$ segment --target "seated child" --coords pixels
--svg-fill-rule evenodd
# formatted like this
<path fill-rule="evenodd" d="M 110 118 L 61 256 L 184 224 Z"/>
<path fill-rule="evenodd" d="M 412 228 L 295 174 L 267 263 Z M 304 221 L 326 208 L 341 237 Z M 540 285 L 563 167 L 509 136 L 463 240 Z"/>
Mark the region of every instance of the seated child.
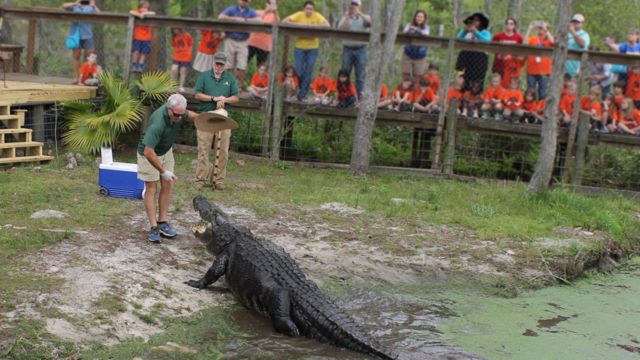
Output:
<path fill-rule="evenodd" d="M 471 86 L 471 89 L 463 93 L 462 102 L 462 116 L 466 117 L 470 115 L 474 118 L 478 118 L 479 112 L 481 109 L 483 102 L 482 88 L 482 84 L 478 82 L 474 82 Z"/>
<path fill-rule="evenodd" d="M 339 70 L 338 77 L 336 83 L 336 99 L 333 105 L 339 108 L 345 108 L 353 106 L 359 106 L 359 102 L 357 92 L 354 84 L 350 80 L 349 73 L 345 70 Z"/>
<path fill-rule="evenodd" d="M 482 111 L 482 119 L 488 119 L 491 117 L 496 117 L 501 118 L 503 109 L 503 105 L 502 100 L 505 90 L 501 84 L 502 78 L 499 73 L 493 73 L 491 83 L 486 89 L 484 95 L 484 101 L 481 109 Z"/>
<path fill-rule="evenodd" d="M 413 85 L 412 81 L 408 79 L 404 79 L 401 84 L 395 88 L 392 94 L 392 111 L 412 111 L 413 97 Z"/>
<path fill-rule="evenodd" d="M 566 87 L 566 94 L 562 96 L 559 106 L 559 120 L 561 126 L 567 126 L 571 123 L 573 114 L 574 106 L 576 100 L 577 92 L 577 85 L 573 82 L 569 82 Z"/>
<path fill-rule="evenodd" d="M 640 135 L 640 110 L 635 108 L 633 98 L 624 98 L 621 104 L 619 116 L 617 120 L 617 126 L 618 132 L 634 135 Z"/>
<path fill-rule="evenodd" d="M 464 86 L 464 78 L 461 76 L 457 76 L 448 90 L 446 106 L 449 107 L 451 104 L 451 100 L 456 98 L 458 105 L 457 113 L 460 113 L 460 107 L 462 103 L 462 96 L 463 98 L 462 90 Z"/>
<path fill-rule="evenodd" d="M 528 89 L 525 93 L 524 97 L 523 110 L 524 112 L 523 117 L 524 121 L 530 124 L 541 124 L 543 120 L 543 114 L 545 101 L 544 99 L 539 101 L 536 100 L 536 93 L 537 93 L 535 89 Z"/>
<path fill-rule="evenodd" d="M 632 66 L 628 73 L 628 77 L 626 93 L 625 95 L 630 98 L 634 101 L 634 105 L 636 108 L 640 108 L 640 66 Z"/>
<path fill-rule="evenodd" d="M 381 109 L 390 109 L 391 107 L 392 100 L 389 96 L 387 84 L 383 83 L 381 89 L 381 91 L 378 103 L 378 108 Z"/>
<path fill-rule="evenodd" d="M 316 77 L 310 86 L 315 96 L 315 103 L 323 105 L 330 105 L 332 100 L 330 94 L 335 88 L 335 84 L 333 79 L 329 77 L 327 67 L 321 67 L 318 77 Z"/>
<path fill-rule="evenodd" d="M 602 106 L 600 103 L 601 89 L 599 85 L 594 85 L 596 86 L 591 87 L 588 95 L 582 97 L 580 106 L 581 110 L 591 113 L 590 128 L 602 132 L 608 132 L 605 121 L 603 121 L 602 116 Z"/>
<path fill-rule="evenodd" d="M 284 86 L 285 92 L 285 101 L 292 101 L 296 100 L 296 96 L 299 85 L 299 79 L 295 71 L 294 67 L 290 65 L 285 68 L 285 72 L 279 76 L 279 83 Z"/>
<path fill-rule="evenodd" d="M 269 87 L 269 76 L 267 72 L 267 67 L 264 63 L 258 66 L 258 70 L 253 76 L 250 84 L 247 90 L 253 96 L 257 98 L 263 99 L 263 100 L 267 98 Z"/>
<path fill-rule="evenodd" d="M 510 88 L 504 92 L 503 99 L 504 110 L 503 113 L 505 120 L 512 121 L 510 122 L 518 123 L 521 121 L 523 114 L 523 108 L 524 96 L 522 91 L 520 88 L 520 79 L 516 77 L 512 77 L 510 84 Z"/>
<path fill-rule="evenodd" d="M 430 86 L 429 80 L 425 77 L 421 77 L 419 80 L 419 87 L 415 90 L 413 98 L 415 99 L 413 104 L 414 110 L 428 113 L 432 112 L 437 106 L 437 97 Z"/>
<path fill-rule="evenodd" d="M 428 67 L 428 71 L 425 77 L 429 80 L 430 86 L 434 94 L 438 94 L 438 92 L 440 88 L 441 83 L 439 75 L 439 69 L 438 65 L 431 63 Z"/>
<path fill-rule="evenodd" d="M 99 85 L 99 81 L 98 77 L 101 73 L 102 69 L 97 63 L 97 55 L 94 53 L 92 53 L 87 56 L 86 62 L 83 63 L 79 69 L 79 74 L 78 85 L 82 85 L 95 86 Z"/>

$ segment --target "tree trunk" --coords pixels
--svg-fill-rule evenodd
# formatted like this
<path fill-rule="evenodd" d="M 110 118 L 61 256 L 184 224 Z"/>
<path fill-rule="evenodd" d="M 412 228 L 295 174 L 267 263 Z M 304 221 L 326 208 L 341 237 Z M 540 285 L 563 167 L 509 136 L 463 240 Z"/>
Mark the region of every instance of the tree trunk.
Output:
<path fill-rule="evenodd" d="M 521 11 L 521 7 L 522 1 L 520 0 L 510 0 L 509 2 L 507 16 L 516 19 L 518 22 L 520 17 Z"/>
<path fill-rule="evenodd" d="M 368 170 L 370 159 L 370 154 L 374 123 L 377 113 L 377 106 L 384 75 L 384 71 L 392 57 L 382 55 L 393 53 L 394 46 L 406 0 L 389 0 L 387 3 L 384 30 L 381 13 L 380 0 L 372 0 L 372 23 L 368 49 L 367 63 L 365 72 L 366 80 L 357 119 L 353 144 L 351 163 L 351 169 L 354 174 L 364 174 Z M 385 35 L 384 42 L 382 42 L 381 36 L 384 31 Z"/>
<path fill-rule="evenodd" d="M 492 11 L 493 0 L 485 0 L 484 6 L 484 10 L 485 16 L 486 14 L 488 18 L 491 19 L 491 15 Z"/>
<path fill-rule="evenodd" d="M 454 30 L 457 31 L 461 24 L 462 18 L 462 0 L 454 0 L 453 3 L 453 20 Z"/>
<path fill-rule="evenodd" d="M 529 183 L 528 188 L 530 192 L 541 192 L 547 189 L 551 180 L 556 153 L 557 143 L 557 122 L 556 118 L 559 101 L 563 84 L 563 77 L 565 65 L 567 57 L 567 38 L 569 21 L 571 12 L 572 0 L 559 0 L 556 21 L 556 32 L 555 39 L 556 47 L 554 48 L 552 60 L 553 64 L 552 72 L 544 110 L 544 121 L 542 126 L 541 143 L 538 160 L 536 164 L 533 176 Z"/>

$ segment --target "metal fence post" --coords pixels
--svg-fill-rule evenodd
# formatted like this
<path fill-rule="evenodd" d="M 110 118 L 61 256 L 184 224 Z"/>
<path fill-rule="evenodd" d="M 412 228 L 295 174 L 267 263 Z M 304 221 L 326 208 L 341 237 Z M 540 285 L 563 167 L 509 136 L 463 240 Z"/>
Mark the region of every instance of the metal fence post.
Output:
<path fill-rule="evenodd" d="M 578 120 L 579 124 L 578 125 L 576 147 L 575 163 L 571 178 L 571 185 L 581 185 L 584 168 L 584 165 L 586 157 L 586 151 L 588 143 L 589 131 L 591 116 L 588 112 L 581 111 Z"/>
<path fill-rule="evenodd" d="M 446 145 L 446 156 L 444 166 L 444 173 L 448 175 L 453 175 L 453 168 L 455 156 L 456 131 L 458 118 L 457 114 L 458 104 L 457 99 L 452 98 L 447 110 L 446 121 L 446 136 L 447 140 Z"/>
<path fill-rule="evenodd" d="M 432 169 L 439 169 L 441 165 L 440 157 L 441 159 L 441 151 L 443 139 L 443 129 L 445 121 L 445 111 L 447 103 L 448 88 L 449 88 L 451 80 L 451 72 L 453 71 L 454 61 L 454 49 L 455 39 L 448 39 L 447 56 L 447 61 L 441 87 L 439 92 L 440 110 L 441 108 L 436 128 L 436 143 L 434 149 L 434 160 L 432 164 Z"/>

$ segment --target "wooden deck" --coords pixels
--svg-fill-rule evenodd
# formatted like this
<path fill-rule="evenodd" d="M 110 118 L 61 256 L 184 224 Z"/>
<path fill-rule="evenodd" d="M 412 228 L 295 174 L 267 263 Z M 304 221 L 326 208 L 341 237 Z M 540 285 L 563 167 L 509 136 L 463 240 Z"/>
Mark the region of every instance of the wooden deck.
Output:
<path fill-rule="evenodd" d="M 64 101 L 73 100 L 90 99 L 96 97 L 97 87 L 72 85 L 73 79 L 57 77 L 43 77 L 32 75 L 17 73 L 6 73 L 6 85 L 0 80 L 0 104 L 23 105 L 47 104 Z"/>

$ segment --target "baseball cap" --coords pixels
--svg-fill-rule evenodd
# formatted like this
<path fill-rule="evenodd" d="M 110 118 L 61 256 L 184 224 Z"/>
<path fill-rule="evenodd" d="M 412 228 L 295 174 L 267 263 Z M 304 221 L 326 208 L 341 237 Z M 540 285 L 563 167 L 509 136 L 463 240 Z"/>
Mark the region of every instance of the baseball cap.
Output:
<path fill-rule="evenodd" d="M 356 5 L 361 6 L 361 0 L 351 0 L 351 4 L 358 4 Z"/>
<path fill-rule="evenodd" d="M 227 57 L 225 53 L 221 52 L 217 52 L 214 56 L 213 58 L 215 63 L 222 64 L 226 65 L 227 59 Z"/>
<path fill-rule="evenodd" d="M 576 14 L 572 17 L 571 22 L 576 22 L 583 23 L 585 20 L 584 16 L 581 14 Z"/>

